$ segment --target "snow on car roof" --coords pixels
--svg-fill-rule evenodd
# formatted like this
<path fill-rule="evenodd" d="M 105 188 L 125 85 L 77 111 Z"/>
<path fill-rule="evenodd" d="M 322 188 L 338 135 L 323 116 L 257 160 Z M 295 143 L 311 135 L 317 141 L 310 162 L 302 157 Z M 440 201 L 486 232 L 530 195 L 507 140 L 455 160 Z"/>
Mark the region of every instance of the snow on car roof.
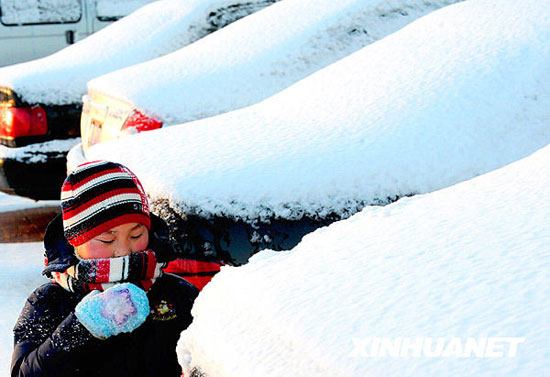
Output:
<path fill-rule="evenodd" d="M 178 351 L 181 363 L 197 366 L 209 376 L 331 376 L 535 376 L 548 374 L 548 334 L 550 330 L 550 291 L 548 287 L 550 222 L 550 170 L 550 145 L 528 157 L 498 170 L 436 192 L 402 200 L 385 207 L 370 207 L 350 218 L 309 234 L 294 249 L 284 252 L 262 251 L 241 267 L 225 267 L 200 294 L 193 308 L 193 323 L 182 335 Z"/>
<path fill-rule="evenodd" d="M 211 11 L 243 2 L 252 11 L 270 5 L 270 0 L 161 0 L 147 5 L 128 16 L 114 23 L 78 42 L 45 58 L 1 68 L 0 73 L 0 85 L 12 88 L 24 100 L 30 103 L 57 104 L 65 104 L 80 103 L 82 95 L 86 94 L 86 83 L 93 77 L 166 54 L 200 39 L 212 31 L 213 26 L 209 24 L 208 17 Z"/>
<path fill-rule="evenodd" d="M 132 104 L 144 113 L 162 119 L 167 126 L 212 116 L 256 103 L 276 93 L 302 78 L 395 31 L 423 15 L 457 0 L 439 0 L 427 2 L 422 0 L 400 0 L 389 2 L 385 0 L 345 0 L 341 1 L 325 0 L 283 0 L 193 44 L 163 57 L 98 77 L 87 83 L 90 91 L 112 96 Z"/>
<path fill-rule="evenodd" d="M 550 142 L 547 120 L 550 115 L 550 74 L 547 69 L 550 52 L 550 19 L 540 16 L 546 13 L 536 1 L 522 3 L 493 0 L 451 5 L 426 16 L 395 33 L 314 74 L 259 104 L 210 118 L 97 144 L 87 151 L 87 159 L 113 159 L 128 165 L 139 177 L 153 200 L 165 198 L 178 212 L 237 217 L 248 219 L 276 217 L 290 219 L 336 214 L 345 217 L 369 204 L 386 203 L 398 197 L 432 191 L 476 176 L 526 156 Z"/>

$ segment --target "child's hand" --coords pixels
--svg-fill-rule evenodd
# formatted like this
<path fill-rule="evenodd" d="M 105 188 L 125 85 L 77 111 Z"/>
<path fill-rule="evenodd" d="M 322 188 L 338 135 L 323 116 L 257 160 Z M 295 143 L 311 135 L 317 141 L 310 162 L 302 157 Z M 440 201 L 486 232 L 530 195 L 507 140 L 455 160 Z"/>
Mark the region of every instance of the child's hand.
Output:
<path fill-rule="evenodd" d="M 130 332 L 136 329 L 145 321 L 150 309 L 148 299 L 145 292 L 134 284 L 128 283 L 124 283 L 112 287 L 101 293 L 95 290 L 91 292 L 81 300 L 75 309 L 76 316 L 79 320 L 90 332 L 94 336 L 101 339 L 105 339 L 111 336 L 124 332 Z"/>

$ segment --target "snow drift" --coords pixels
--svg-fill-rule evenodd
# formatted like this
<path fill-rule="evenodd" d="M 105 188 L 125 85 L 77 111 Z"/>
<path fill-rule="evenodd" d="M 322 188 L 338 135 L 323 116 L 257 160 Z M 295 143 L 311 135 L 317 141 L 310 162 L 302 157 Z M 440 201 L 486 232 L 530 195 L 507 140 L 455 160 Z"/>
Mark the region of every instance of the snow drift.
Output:
<path fill-rule="evenodd" d="M 385 207 L 369 207 L 353 217 L 307 235 L 299 245 L 287 252 L 262 251 L 241 267 L 224 267 L 199 296 L 193 309 L 194 323 L 183 333 L 178 350 L 182 364 L 197 366 L 210 377 L 249 376 L 540 376 L 549 374 L 550 258 L 548 251 L 550 236 L 549 145 L 533 155 L 496 171 L 433 193 L 404 199 Z M 368 338 L 421 339 L 428 337 L 447 339 L 443 353 L 433 344 L 429 352 L 445 357 L 430 357 L 423 351 L 416 357 L 409 348 L 407 357 L 377 353 Z M 481 343 L 491 337 L 501 338 L 497 348 L 488 353 L 486 346 L 466 358 L 467 348 L 447 348 L 454 337 L 464 344 L 469 337 Z M 517 338 L 515 353 L 503 342 L 502 338 Z"/>
<path fill-rule="evenodd" d="M 314 1 L 294 0 L 284 0 L 250 16 L 171 54 L 95 78 L 88 83 L 89 93 L 105 94 L 132 104 L 142 112 L 162 120 L 166 126 L 208 117 L 254 104 L 280 91 L 306 76 L 395 31 L 423 15 L 457 0 L 439 0 L 426 2 L 422 0 L 402 0 L 389 2 L 385 0 L 318 0 Z"/>

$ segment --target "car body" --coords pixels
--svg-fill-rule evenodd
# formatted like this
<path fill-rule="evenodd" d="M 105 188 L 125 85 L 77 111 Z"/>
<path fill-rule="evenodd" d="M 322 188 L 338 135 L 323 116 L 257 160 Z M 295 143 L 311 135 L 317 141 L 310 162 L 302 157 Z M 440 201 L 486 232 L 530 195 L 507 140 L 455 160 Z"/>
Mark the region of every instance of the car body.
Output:
<path fill-rule="evenodd" d="M 283 0 L 191 45 L 159 58 L 94 78 L 88 84 L 88 93 L 84 100 L 81 122 L 82 145 L 84 149 L 94 144 L 126 135 L 204 118 L 240 108 L 259 102 L 318 70 L 397 30 L 418 17 L 456 1 L 450 0 L 423 2 L 412 0 L 401 0 L 390 4 L 382 0 L 309 1 L 297 0 Z"/>
<path fill-rule="evenodd" d="M 479 5 L 479 17 L 477 2 L 465 2 L 449 6 L 425 16 L 396 32 L 318 71 L 260 103 L 215 116 L 91 145 L 83 155 L 81 146 L 74 146 L 68 156 L 68 169 L 86 160 L 114 160 L 127 166 L 139 176 L 151 200 L 153 210 L 171 224 L 175 239 L 182 253 L 225 260 L 229 264 L 244 264 L 256 251 L 267 248 L 281 251 L 297 244 L 303 236 L 312 230 L 353 215 L 367 206 L 385 205 L 404 197 L 426 193 L 459 183 L 527 156 L 550 142 L 546 120 L 550 115 L 550 80 L 546 79 L 550 45 L 547 18 L 528 19 L 534 12 L 510 16 L 519 5 L 506 4 L 500 16 Z M 525 65 L 531 67 L 528 75 L 523 74 Z"/>
<path fill-rule="evenodd" d="M 51 54 L 84 38 L 134 11 L 140 7 L 155 0 L 121 0 L 117 1 L 101 0 L 70 0 L 62 2 L 56 1 L 31 1 L 3 0 L 0 5 L 0 43 L 2 47 L 0 54 L 0 67 L 37 59 Z"/>
<path fill-rule="evenodd" d="M 80 132 L 79 123 L 83 96 L 86 91 L 86 82 L 96 76 L 166 54 L 193 42 L 241 17 L 271 4 L 277 0 L 190 0 L 162 0 L 146 5 L 135 12 L 84 39 L 45 58 L 0 68 L 0 145 L 0 167 L 13 166 L 14 149 L 32 147 L 35 154 L 41 153 L 39 144 L 48 143 L 53 140 L 71 139 L 75 145 Z M 48 145 L 38 160 L 46 162 L 34 167 L 32 160 L 16 159 L 16 169 L 0 169 L 0 190 L 39 199 L 57 199 L 65 169 L 59 170 L 59 166 L 64 166 L 67 149 L 61 150 L 54 156 L 49 156 Z M 34 174 L 36 170 L 45 171 L 39 182 Z M 22 154 L 28 153 L 26 149 L 21 149 Z"/>

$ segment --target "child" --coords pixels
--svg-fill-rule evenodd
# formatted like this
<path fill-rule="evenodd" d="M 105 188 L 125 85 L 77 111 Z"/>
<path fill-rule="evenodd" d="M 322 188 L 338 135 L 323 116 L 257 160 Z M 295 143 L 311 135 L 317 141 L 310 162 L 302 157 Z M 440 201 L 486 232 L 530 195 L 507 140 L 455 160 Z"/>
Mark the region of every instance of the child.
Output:
<path fill-rule="evenodd" d="M 15 345 L 11 368 L 11 376 L 181 376 L 175 348 L 180 334 L 192 321 L 190 310 L 199 290 L 177 276 L 161 272 L 168 262 L 175 257 L 167 237 L 168 231 L 165 222 L 149 212 L 147 198 L 137 177 L 128 169 L 120 164 L 104 161 L 97 161 L 81 165 L 65 179 L 61 192 L 62 212 L 48 226 L 44 239 L 46 257 L 44 274 L 53 280 L 36 289 L 29 297 L 14 328 Z"/>

